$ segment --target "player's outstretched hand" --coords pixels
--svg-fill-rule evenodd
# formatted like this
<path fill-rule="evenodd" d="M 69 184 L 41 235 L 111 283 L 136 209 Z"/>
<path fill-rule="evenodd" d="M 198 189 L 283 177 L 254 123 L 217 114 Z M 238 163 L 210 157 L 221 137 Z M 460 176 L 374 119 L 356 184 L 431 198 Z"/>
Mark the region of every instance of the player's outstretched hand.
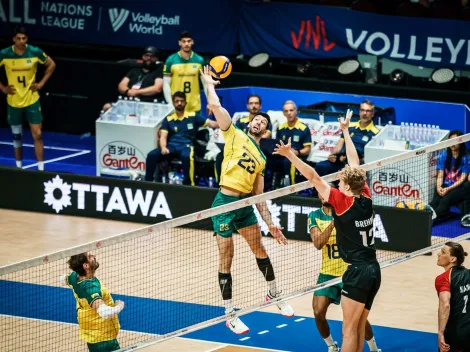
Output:
<path fill-rule="evenodd" d="M 271 226 L 270 228 L 270 232 L 272 236 L 276 239 L 279 244 L 287 245 L 287 240 L 283 234 L 282 232 L 283 228 L 276 226 Z"/>
<path fill-rule="evenodd" d="M 280 140 L 280 144 L 276 144 L 276 148 L 274 150 L 273 154 L 281 155 L 283 156 L 287 156 L 291 151 L 291 138 L 289 138 L 287 144 L 284 144 L 282 140 Z"/>
<path fill-rule="evenodd" d="M 210 74 L 210 70 L 208 65 L 207 65 L 205 66 L 204 66 L 203 70 L 200 70 L 201 75 L 201 79 L 207 84 L 217 85 L 220 84 L 220 81 L 214 80 L 212 76 Z"/>
<path fill-rule="evenodd" d="M 353 114 L 353 111 L 349 109 L 348 109 L 345 117 L 343 121 L 341 118 L 338 118 L 338 121 L 340 125 L 340 129 L 343 131 L 348 129 L 349 128 L 349 124 Z"/>
<path fill-rule="evenodd" d="M 121 310 L 121 312 L 123 308 L 124 310 L 125 304 L 124 302 L 120 300 L 116 300 L 115 303 L 115 305 L 120 305 L 122 306 Z"/>

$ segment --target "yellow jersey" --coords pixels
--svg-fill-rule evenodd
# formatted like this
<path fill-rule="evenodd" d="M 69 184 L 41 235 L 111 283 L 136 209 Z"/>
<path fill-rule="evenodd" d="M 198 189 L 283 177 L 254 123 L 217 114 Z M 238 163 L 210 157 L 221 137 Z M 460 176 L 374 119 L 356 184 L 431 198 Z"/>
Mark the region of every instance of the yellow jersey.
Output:
<path fill-rule="evenodd" d="M 107 306 L 115 306 L 114 300 L 109 292 L 100 282 L 96 277 L 90 279 L 78 280 L 79 276 L 75 271 L 67 276 L 67 285 L 72 288 L 76 301 L 77 321 L 78 319 L 80 339 L 85 342 L 93 344 L 111 340 L 116 338 L 120 329 L 119 321 L 117 315 L 109 319 L 102 319 L 92 306 L 93 302 L 101 298 Z"/>
<path fill-rule="evenodd" d="M 336 230 L 334 227 L 328 241 L 322 249 L 322 263 L 320 273 L 323 274 L 339 277 L 343 275 L 347 268 L 348 264 L 341 259 L 339 255 L 339 249 L 336 240 Z M 333 220 L 333 216 L 325 214 L 322 208 L 321 208 L 311 212 L 308 217 L 308 224 L 309 232 L 314 227 L 318 227 L 321 233 L 330 225 Z"/>
<path fill-rule="evenodd" d="M 266 158 L 257 143 L 245 133 L 232 124 L 227 130 L 222 132 L 225 141 L 224 154 L 221 171 L 220 185 L 229 187 L 246 194 L 251 193 L 258 173 L 263 176 L 266 164 Z"/>
<path fill-rule="evenodd" d="M 199 112 L 201 109 L 200 92 L 201 90 L 199 81 L 200 69 L 202 69 L 205 64 L 205 60 L 196 53 L 192 52 L 191 57 L 187 60 L 180 56 L 179 51 L 173 55 L 169 56 L 165 63 L 163 71 L 164 75 L 171 75 L 172 78 L 170 87 L 172 96 L 177 90 L 186 93 L 186 100 L 187 104 L 185 108 L 185 112 Z"/>
<path fill-rule="evenodd" d="M 31 45 L 27 45 L 24 52 L 20 57 L 14 50 L 14 46 L 6 48 L 0 51 L 0 66 L 5 66 L 6 73 L 8 81 L 8 85 L 13 85 L 16 90 L 16 93 L 12 95 L 7 95 L 7 102 L 11 107 L 22 108 L 30 106 L 39 100 L 39 93 L 36 91 L 34 92 L 30 89 L 32 84 L 35 83 L 38 63 L 44 64 L 49 57 L 40 49 Z"/>

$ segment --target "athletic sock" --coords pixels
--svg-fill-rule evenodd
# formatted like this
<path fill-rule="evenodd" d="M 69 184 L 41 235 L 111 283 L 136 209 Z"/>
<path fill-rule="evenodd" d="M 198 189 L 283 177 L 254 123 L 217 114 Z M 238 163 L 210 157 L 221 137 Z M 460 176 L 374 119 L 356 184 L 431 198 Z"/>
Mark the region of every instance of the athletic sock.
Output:
<path fill-rule="evenodd" d="M 327 346 L 330 346 L 334 344 L 333 338 L 332 338 L 331 334 L 326 338 L 324 338 L 324 340 Z"/>
<path fill-rule="evenodd" d="M 21 168 L 22 168 L 22 161 L 18 161 L 17 159 L 16 163 L 16 167 Z"/>
<path fill-rule="evenodd" d="M 378 351 L 378 347 L 377 345 L 374 337 L 372 337 L 371 340 L 367 341 L 367 343 L 370 349 L 370 351 Z"/>
<path fill-rule="evenodd" d="M 228 300 L 224 300 L 225 314 L 226 314 L 230 313 L 234 311 L 232 304 L 232 299 L 226 299 Z"/>
<path fill-rule="evenodd" d="M 40 171 L 44 171 L 44 161 L 39 161 L 38 164 L 38 170 Z"/>
<path fill-rule="evenodd" d="M 278 297 L 277 296 L 279 292 L 277 288 L 276 280 L 275 279 L 271 281 L 267 281 L 267 283 L 269 291 L 270 296 L 274 297 Z"/>

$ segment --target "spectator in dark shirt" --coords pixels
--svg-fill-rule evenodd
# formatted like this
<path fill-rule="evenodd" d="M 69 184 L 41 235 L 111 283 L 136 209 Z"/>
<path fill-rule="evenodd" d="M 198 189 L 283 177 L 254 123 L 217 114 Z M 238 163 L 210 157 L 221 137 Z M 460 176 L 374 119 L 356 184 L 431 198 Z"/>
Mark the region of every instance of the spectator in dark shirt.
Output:
<path fill-rule="evenodd" d="M 158 50 L 153 47 L 147 47 L 144 51 L 142 58 L 142 68 L 134 68 L 129 71 L 121 81 L 118 86 L 118 90 L 121 95 L 128 97 L 135 97 L 144 102 L 152 102 L 156 99 L 159 103 L 164 100 L 162 90 L 163 92 L 163 72 L 161 64 L 157 64 L 158 58 Z M 108 103 L 104 105 L 103 110 L 106 111 L 111 108 L 111 104 Z"/>

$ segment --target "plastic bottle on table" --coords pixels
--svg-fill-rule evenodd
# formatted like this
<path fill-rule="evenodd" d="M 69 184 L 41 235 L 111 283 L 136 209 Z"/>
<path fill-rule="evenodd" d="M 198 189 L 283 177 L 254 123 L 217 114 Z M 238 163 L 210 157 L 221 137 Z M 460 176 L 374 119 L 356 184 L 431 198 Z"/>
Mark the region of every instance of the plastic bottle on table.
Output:
<path fill-rule="evenodd" d="M 214 184 L 213 179 L 213 177 L 209 177 L 208 182 L 208 186 L 211 188 L 213 188 Z"/>
<path fill-rule="evenodd" d="M 393 140 L 394 139 L 393 126 L 391 121 L 389 121 L 388 124 L 388 131 L 387 135 L 389 140 Z"/>
<path fill-rule="evenodd" d="M 286 187 L 290 185 L 290 177 L 287 175 L 285 175 L 283 181 L 283 187 Z"/>

